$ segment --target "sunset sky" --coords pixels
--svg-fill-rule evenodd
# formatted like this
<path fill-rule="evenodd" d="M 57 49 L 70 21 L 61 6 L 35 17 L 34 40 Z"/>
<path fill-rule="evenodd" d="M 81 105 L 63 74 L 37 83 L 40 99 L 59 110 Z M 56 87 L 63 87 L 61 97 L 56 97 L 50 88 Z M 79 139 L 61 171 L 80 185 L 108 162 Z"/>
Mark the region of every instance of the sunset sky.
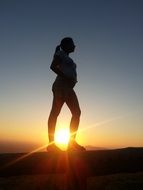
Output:
<path fill-rule="evenodd" d="M 70 55 L 77 64 L 78 82 L 75 88 L 80 104 L 82 114 L 77 138 L 78 142 L 84 145 L 91 145 L 99 147 L 114 148 L 132 146 L 143 146 L 143 0 L 1 0 L 0 3 L 0 152 L 11 152 L 15 151 L 19 152 L 28 151 L 48 143 L 47 130 L 47 120 L 50 112 L 52 101 L 52 94 L 51 87 L 56 75 L 49 69 L 55 48 L 63 37 L 69 36 L 73 38 L 76 46 L 75 52 Z M 65 104 L 58 119 L 57 128 L 68 128 L 70 120 L 71 114 Z"/>

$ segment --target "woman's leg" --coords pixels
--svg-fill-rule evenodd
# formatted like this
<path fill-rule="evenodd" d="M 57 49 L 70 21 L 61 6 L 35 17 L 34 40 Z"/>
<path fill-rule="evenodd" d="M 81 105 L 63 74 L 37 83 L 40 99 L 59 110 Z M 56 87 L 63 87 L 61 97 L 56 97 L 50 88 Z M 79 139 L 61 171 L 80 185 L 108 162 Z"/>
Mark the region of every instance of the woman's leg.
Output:
<path fill-rule="evenodd" d="M 54 140 L 54 136 L 55 130 L 57 119 L 58 116 L 64 103 L 64 102 L 63 98 L 59 97 L 54 93 L 53 94 L 53 99 L 52 108 L 49 116 L 48 123 L 48 132 L 49 142 L 55 141 Z"/>
<path fill-rule="evenodd" d="M 70 121 L 70 126 L 71 138 L 68 146 L 68 150 L 71 151 L 85 151 L 86 149 L 82 146 L 78 144 L 75 140 L 78 128 L 79 125 L 81 112 L 79 104 L 78 99 L 73 89 L 72 88 L 69 94 L 66 99 L 66 102 L 72 114 L 71 123 Z"/>
<path fill-rule="evenodd" d="M 79 125 L 81 112 L 79 104 L 78 99 L 74 90 L 72 88 L 69 92 L 67 97 L 66 98 L 66 103 L 70 110 L 72 114 L 71 122 L 70 123 L 70 127 L 71 137 L 75 139 L 78 128 Z"/>

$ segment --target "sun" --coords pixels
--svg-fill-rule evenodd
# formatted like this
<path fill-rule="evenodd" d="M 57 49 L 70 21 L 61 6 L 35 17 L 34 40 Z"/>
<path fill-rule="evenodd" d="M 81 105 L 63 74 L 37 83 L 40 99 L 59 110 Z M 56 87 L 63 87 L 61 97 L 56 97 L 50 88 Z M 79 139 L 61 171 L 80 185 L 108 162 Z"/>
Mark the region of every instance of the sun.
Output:
<path fill-rule="evenodd" d="M 55 142 L 57 145 L 57 147 L 58 145 L 61 149 L 66 150 L 70 139 L 70 133 L 68 129 L 61 129 L 57 130 L 57 132 L 55 134 Z"/>

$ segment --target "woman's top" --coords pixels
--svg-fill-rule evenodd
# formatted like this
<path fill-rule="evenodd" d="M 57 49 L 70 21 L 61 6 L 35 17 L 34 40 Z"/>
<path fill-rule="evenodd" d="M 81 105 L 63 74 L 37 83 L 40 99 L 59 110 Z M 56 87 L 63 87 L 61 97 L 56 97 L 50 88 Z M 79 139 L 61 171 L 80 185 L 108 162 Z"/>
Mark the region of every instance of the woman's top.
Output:
<path fill-rule="evenodd" d="M 60 63 L 57 67 L 60 71 L 62 74 L 63 75 L 57 74 L 57 76 L 53 85 L 54 88 L 73 88 L 75 85 L 77 81 L 77 78 L 76 65 L 72 59 L 62 50 L 60 50 L 56 52 L 54 56 L 54 59 L 58 58 Z"/>

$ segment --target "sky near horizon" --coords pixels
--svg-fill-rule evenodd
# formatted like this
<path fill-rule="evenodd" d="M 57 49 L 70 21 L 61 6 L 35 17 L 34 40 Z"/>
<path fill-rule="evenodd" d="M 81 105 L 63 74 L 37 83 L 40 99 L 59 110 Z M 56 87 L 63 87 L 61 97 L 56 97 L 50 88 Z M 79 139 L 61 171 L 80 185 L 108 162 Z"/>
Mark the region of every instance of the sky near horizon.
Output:
<path fill-rule="evenodd" d="M 82 113 L 77 140 L 80 144 L 101 147 L 116 148 L 130 146 L 143 146 L 143 21 L 143 1 L 139 0 L 59 0 L 1 0 L 0 3 L 0 100 L 0 151 L 29 151 L 48 142 L 47 133 L 47 121 L 50 111 L 52 103 L 52 93 L 51 88 L 56 75 L 49 69 L 55 48 L 63 37 L 69 36 L 73 38 L 76 46 L 75 52 L 70 55 L 77 64 L 78 82 L 75 88 L 80 104 Z M 58 119 L 57 127 L 68 127 L 69 125 L 71 114 L 65 104 Z"/>

